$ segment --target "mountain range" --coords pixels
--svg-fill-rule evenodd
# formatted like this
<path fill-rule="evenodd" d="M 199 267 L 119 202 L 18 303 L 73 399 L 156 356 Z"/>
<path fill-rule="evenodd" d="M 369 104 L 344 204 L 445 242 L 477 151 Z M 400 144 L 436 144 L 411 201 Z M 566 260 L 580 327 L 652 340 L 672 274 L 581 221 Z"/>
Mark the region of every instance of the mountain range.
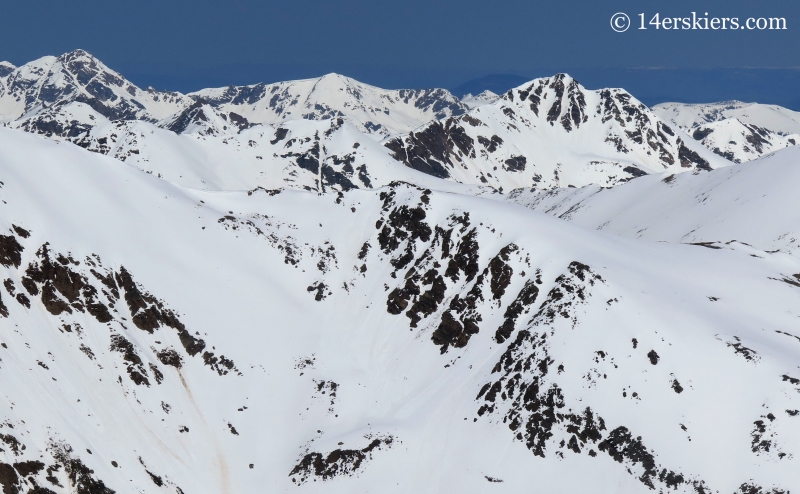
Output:
<path fill-rule="evenodd" d="M 737 118 L 715 118 L 715 106 L 693 111 L 694 105 L 659 106 L 651 110 L 622 89 L 588 90 L 566 74 L 534 80 L 499 96 L 489 92 L 459 100 L 444 89 L 408 90 L 382 90 L 336 74 L 308 80 L 202 90 L 188 95 L 139 88 L 83 50 L 77 50 L 58 57 L 46 57 L 17 68 L 5 62 L 0 77 L 0 121 L 6 126 L 72 142 L 88 149 L 113 156 L 184 186 L 212 189 L 292 186 L 311 189 L 373 187 L 408 178 L 409 169 L 474 187 L 506 192 L 519 187 L 579 187 L 595 183 L 610 187 L 642 175 L 672 171 L 708 170 L 743 162 L 794 144 L 800 139 L 792 130 L 793 112 L 783 109 L 738 111 Z M 226 160 L 225 172 L 212 164 Z"/>
<path fill-rule="evenodd" d="M 19 66 L 0 63 L 0 373 L 4 406 L 0 411 L 0 482 L 4 494 L 61 494 L 248 492 L 392 493 L 579 492 L 787 494 L 800 488 L 800 281 L 799 150 L 788 109 L 740 104 L 646 106 L 622 89 L 588 90 L 565 73 L 533 80 L 500 95 L 488 92 L 459 99 L 443 89 L 383 90 L 334 74 L 309 80 L 203 90 L 190 94 L 141 89 L 81 50 Z"/>

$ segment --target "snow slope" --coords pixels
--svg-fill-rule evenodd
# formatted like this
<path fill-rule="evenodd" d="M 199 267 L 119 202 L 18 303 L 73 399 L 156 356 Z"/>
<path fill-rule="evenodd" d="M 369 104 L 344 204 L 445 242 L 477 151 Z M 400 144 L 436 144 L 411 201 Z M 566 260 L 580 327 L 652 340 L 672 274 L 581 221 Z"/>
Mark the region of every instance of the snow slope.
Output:
<path fill-rule="evenodd" d="M 663 119 L 671 122 L 691 134 L 706 147 L 721 156 L 736 163 L 747 161 L 786 147 L 797 145 L 800 132 L 800 113 L 775 105 L 768 105 L 735 101 L 706 104 L 665 103 L 653 106 L 653 112 Z"/>
<path fill-rule="evenodd" d="M 735 163 L 749 161 L 784 148 L 797 145 L 800 140 L 800 134 L 782 134 L 751 124 L 745 124 L 735 118 L 732 118 L 700 125 L 692 130 L 692 136 L 713 152 Z"/>
<path fill-rule="evenodd" d="M 201 191 L 177 186 L 113 158 L 19 131 L 0 129 L 0 263 L 4 281 L 0 314 L 0 374 L 3 378 L 0 438 L 0 482 L 5 492 L 66 493 L 157 492 L 521 492 L 534 488 L 546 492 L 786 492 L 800 488 L 797 447 L 800 442 L 800 334 L 797 330 L 800 260 L 736 245 L 718 249 L 637 241 L 595 232 L 510 203 L 402 184 L 377 189 L 327 193 L 299 191 Z M 674 182 L 737 173 L 743 165 L 709 173 L 676 175 Z M 761 176 L 789 180 L 767 164 Z M 660 178 L 644 176 L 618 190 Z"/>
<path fill-rule="evenodd" d="M 395 181 L 407 181 L 427 187 L 479 193 L 483 187 L 444 181 L 405 166 L 390 157 L 388 150 L 343 119 L 313 121 L 307 120 L 290 121 L 280 126 L 254 126 L 229 135 L 220 117 L 203 121 L 202 131 L 178 134 L 146 122 L 108 122 L 92 127 L 88 133 L 71 140 L 88 150 L 108 155 L 182 186 L 206 190 L 251 190 L 259 187 L 270 189 L 289 187 L 304 190 L 343 190 L 381 187 Z M 211 114 L 206 104 L 196 109 Z"/>
<path fill-rule="evenodd" d="M 501 97 L 489 90 L 485 90 L 480 93 L 476 95 L 468 94 L 464 95 L 461 99 L 461 102 L 468 106 L 470 109 L 487 104 L 493 103 Z"/>
<path fill-rule="evenodd" d="M 579 189 L 561 189 L 549 191 L 517 190 L 508 195 L 508 200 L 591 229 L 647 240 L 685 243 L 742 241 L 764 251 L 781 251 L 797 256 L 800 252 L 800 198 L 796 192 L 800 177 L 800 149 L 792 147 L 753 161 L 701 174 L 665 174 L 640 178 L 613 189 L 590 186 Z"/>

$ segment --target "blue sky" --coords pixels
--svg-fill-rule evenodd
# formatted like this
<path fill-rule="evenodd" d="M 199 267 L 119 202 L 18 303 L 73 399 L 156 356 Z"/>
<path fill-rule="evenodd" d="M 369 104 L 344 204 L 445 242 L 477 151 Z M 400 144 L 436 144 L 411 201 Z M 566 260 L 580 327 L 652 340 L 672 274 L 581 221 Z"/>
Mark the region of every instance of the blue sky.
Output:
<path fill-rule="evenodd" d="M 28 0 L 0 0 L 0 14 L 4 20 L 0 35 L 0 58 L 19 64 L 47 54 L 59 54 L 75 48 L 85 48 L 141 86 L 187 91 L 203 87 L 311 77 L 334 71 L 383 87 L 456 87 L 469 80 L 492 74 L 512 74 L 529 77 L 567 70 L 591 86 L 625 86 L 647 102 L 652 98 L 691 97 L 690 91 L 700 83 L 704 98 L 727 99 L 738 94 L 754 95 L 763 100 L 800 103 L 800 91 L 793 90 L 800 63 L 800 2 L 768 0 L 592 0 L 461 0 L 339 0 L 207 1 L 140 0 L 136 2 Z M 648 21 L 657 12 L 669 17 L 691 16 L 692 11 L 712 17 L 786 17 L 787 31 L 690 31 L 638 30 L 638 13 L 644 13 Z M 615 12 L 626 12 L 637 25 L 622 34 L 611 31 L 609 20 Z"/>

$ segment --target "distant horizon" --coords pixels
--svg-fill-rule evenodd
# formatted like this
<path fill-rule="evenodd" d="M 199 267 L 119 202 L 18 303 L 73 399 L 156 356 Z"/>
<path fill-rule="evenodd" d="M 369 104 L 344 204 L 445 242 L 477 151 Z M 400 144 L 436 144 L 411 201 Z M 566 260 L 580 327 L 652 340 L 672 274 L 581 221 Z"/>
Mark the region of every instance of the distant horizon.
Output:
<path fill-rule="evenodd" d="M 750 103 L 773 104 L 800 112 L 800 67 L 736 67 L 720 68 L 638 67 L 545 67 L 519 71 L 510 70 L 483 74 L 460 70 L 388 70 L 363 66 L 320 67 L 316 69 L 310 67 L 245 64 L 199 67 L 151 64 L 145 65 L 131 65 L 110 63 L 89 50 L 84 50 L 141 88 L 151 87 L 161 91 L 176 91 L 186 94 L 209 88 L 263 84 L 315 78 L 331 73 L 336 73 L 370 85 L 386 89 L 417 89 L 444 88 L 460 98 L 469 93 L 477 94 L 487 89 L 499 94 L 537 78 L 566 73 L 572 76 L 588 89 L 596 89 L 616 87 L 624 89 L 648 106 L 671 102 L 690 104 L 714 103 L 734 100 Z M 49 53 L 24 61 L 1 60 L 20 66 L 46 56 L 61 56 Z"/>
<path fill-rule="evenodd" d="M 623 87 L 648 105 L 667 101 L 706 102 L 734 99 L 780 105 L 800 111 L 800 4 L 776 0 L 729 0 L 723 4 L 713 0 L 675 0 L 668 5 L 642 0 L 618 0 L 612 3 L 583 0 L 542 1 L 503 0 L 490 4 L 476 0 L 395 1 L 379 0 L 365 3 L 359 0 L 271 2 L 239 0 L 223 5 L 211 0 L 160 2 L 145 0 L 138 7 L 96 0 L 83 0 L 77 5 L 49 0 L 26 2 L 0 1 L 0 11 L 9 22 L 0 33 L 0 57 L 19 65 L 46 54 L 58 54 L 82 47 L 138 85 L 183 92 L 207 88 L 302 79 L 334 72 L 383 88 L 443 88 L 452 90 L 495 73 L 531 79 L 567 71 L 588 87 Z M 691 15 L 695 11 L 699 16 L 784 19 L 786 29 L 758 30 L 669 29 L 651 24 L 657 13 L 664 18 Z M 632 27 L 616 33 L 609 21 L 619 14 L 629 17 Z"/>

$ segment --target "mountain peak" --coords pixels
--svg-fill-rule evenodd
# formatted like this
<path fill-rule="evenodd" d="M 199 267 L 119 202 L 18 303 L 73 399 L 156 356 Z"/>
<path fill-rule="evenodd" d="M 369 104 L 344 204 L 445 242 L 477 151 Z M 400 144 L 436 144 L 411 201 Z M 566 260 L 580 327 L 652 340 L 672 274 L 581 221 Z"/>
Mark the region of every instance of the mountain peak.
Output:
<path fill-rule="evenodd" d="M 331 72 L 320 77 L 316 80 L 315 89 L 326 88 L 331 86 L 343 88 L 343 87 L 356 88 L 370 88 L 374 87 L 346 76 L 333 72 Z"/>
<path fill-rule="evenodd" d="M 68 60 L 84 58 L 89 59 L 96 60 L 98 59 L 88 52 L 82 49 L 76 49 L 69 52 L 63 54 L 59 57 L 59 60 Z"/>

